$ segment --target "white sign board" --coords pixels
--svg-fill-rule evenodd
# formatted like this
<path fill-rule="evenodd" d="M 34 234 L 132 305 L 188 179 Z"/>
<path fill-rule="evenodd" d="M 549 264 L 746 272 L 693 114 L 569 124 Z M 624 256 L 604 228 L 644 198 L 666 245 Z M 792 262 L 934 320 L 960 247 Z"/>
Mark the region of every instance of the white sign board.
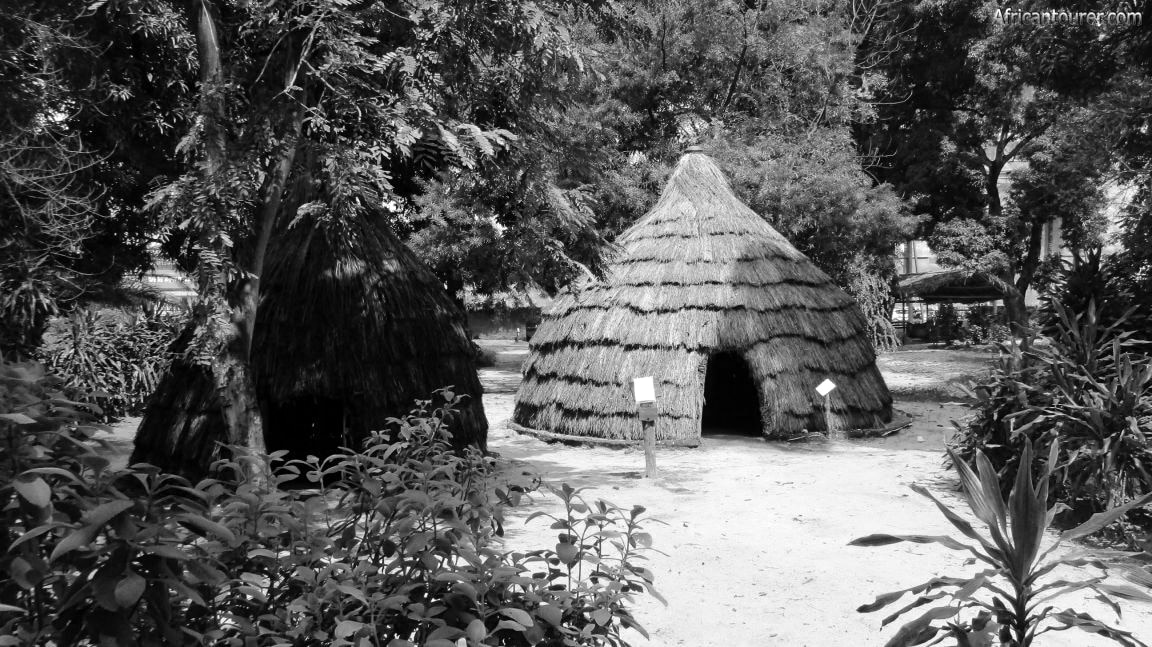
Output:
<path fill-rule="evenodd" d="M 652 402 L 656 400 L 655 395 L 653 377 L 649 376 L 633 379 L 635 402 Z"/>
<path fill-rule="evenodd" d="M 826 379 L 817 386 L 815 390 L 822 396 L 826 396 L 837 387 L 831 380 Z"/>

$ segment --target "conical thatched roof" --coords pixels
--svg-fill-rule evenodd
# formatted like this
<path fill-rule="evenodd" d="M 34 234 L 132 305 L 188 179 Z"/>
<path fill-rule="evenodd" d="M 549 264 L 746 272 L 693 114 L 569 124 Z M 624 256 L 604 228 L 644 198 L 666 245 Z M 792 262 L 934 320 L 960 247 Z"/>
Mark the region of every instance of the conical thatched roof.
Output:
<path fill-rule="evenodd" d="M 347 223 L 297 225 L 280 236 L 269 251 L 253 343 L 252 360 L 268 450 L 285 449 L 320 455 L 341 445 L 354 445 L 370 431 L 388 428 L 387 418 L 407 415 L 417 399 L 429 399 L 434 390 L 451 385 L 456 393 L 471 396 L 451 426 L 458 443 L 486 446 L 487 426 L 474 359 L 464 330 L 464 317 L 434 275 L 402 244 L 382 217 Z M 202 473 L 216 453 L 215 442 L 225 438 L 220 401 L 204 368 L 177 361 L 154 395 L 138 433 L 134 458 L 186 473 Z"/>
<path fill-rule="evenodd" d="M 324 226 L 298 226 L 282 235 L 270 256 L 254 340 L 253 361 L 261 403 L 267 417 L 278 407 L 303 400 L 344 403 L 351 436 L 362 439 L 369 431 L 383 429 L 389 417 L 406 415 L 418 399 L 429 399 L 435 389 L 452 386 L 455 392 L 471 395 L 452 427 L 458 441 L 485 446 L 487 424 L 481 401 L 482 390 L 465 327 L 465 317 L 433 273 L 397 238 L 383 216 Z"/>
<path fill-rule="evenodd" d="M 875 364 L 875 354 L 866 334 L 866 322 L 854 301 L 772 227 L 736 198 L 715 162 L 699 152 L 681 158 L 656 206 L 616 241 L 624 249 L 604 280 L 556 300 L 532 339 L 513 420 L 524 427 L 564 435 L 631 440 L 643 438 L 632 393 L 632 378 L 650 375 L 655 377 L 658 403 L 657 440 L 666 444 L 699 444 L 707 358 L 724 350 L 742 355 L 755 382 L 765 434 L 778 437 L 826 428 L 823 404 L 814 388 L 828 377 L 839 386 L 831 395 L 831 422 L 840 429 L 878 426 L 891 418 L 891 397 Z"/>

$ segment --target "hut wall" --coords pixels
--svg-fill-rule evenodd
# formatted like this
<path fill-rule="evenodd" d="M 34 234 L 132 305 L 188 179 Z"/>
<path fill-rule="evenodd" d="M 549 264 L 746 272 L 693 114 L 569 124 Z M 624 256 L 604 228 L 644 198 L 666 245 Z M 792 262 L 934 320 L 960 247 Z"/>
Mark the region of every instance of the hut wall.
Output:
<path fill-rule="evenodd" d="M 666 444 L 698 445 L 707 356 L 727 350 L 743 355 L 759 388 L 765 435 L 787 438 L 804 429 L 817 430 L 826 426 L 822 399 L 813 389 L 826 378 L 838 383 L 831 399 L 831 423 L 838 428 L 872 427 L 891 418 L 891 398 L 875 364 L 875 354 L 866 334 L 866 322 L 855 302 L 758 215 L 737 200 L 716 165 L 702 154 L 683 157 L 655 207 L 617 240 L 624 250 L 603 281 L 554 301 L 531 343 L 513 419 L 522 426 L 561 434 L 637 440 L 642 434 L 631 392 L 631 378 L 650 374 L 657 379 L 658 412 L 657 439 Z"/>
<path fill-rule="evenodd" d="M 365 218 L 326 230 L 318 223 L 299 224 L 281 235 L 271 249 L 262 288 L 262 301 L 253 337 L 252 364 L 269 450 L 283 448 L 320 454 L 346 444 L 356 445 L 370 431 L 387 429 L 389 417 L 402 417 L 412 410 L 417 399 L 431 399 L 433 391 L 446 386 L 469 397 L 449 425 L 458 443 L 486 447 L 487 425 L 474 358 L 464 331 L 464 317 L 433 274 L 394 236 L 384 218 Z M 134 459 L 151 462 L 165 469 L 196 477 L 205 473 L 226 435 L 219 398 L 205 369 L 175 361 L 149 405 L 137 435 Z M 181 351 L 191 336 L 187 331 L 179 345 Z"/>

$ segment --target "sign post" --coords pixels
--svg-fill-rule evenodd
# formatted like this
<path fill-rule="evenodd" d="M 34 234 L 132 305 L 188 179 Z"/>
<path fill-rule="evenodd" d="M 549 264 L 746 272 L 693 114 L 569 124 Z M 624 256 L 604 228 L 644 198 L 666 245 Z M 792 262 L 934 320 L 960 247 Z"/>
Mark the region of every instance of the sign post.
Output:
<path fill-rule="evenodd" d="M 823 397 L 824 409 L 824 415 L 826 423 L 826 430 L 829 437 L 834 429 L 830 406 L 830 393 L 838 386 L 829 379 L 826 379 L 816 387 L 817 393 Z"/>
<path fill-rule="evenodd" d="M 644 434 L 643 445 L 645 457 L 645 477 L 650 478 L 656 477 L 657 473 L 655 458 L 655 427 L 657 415 L 653 377 L 648 376 L 634 379 L 634 394 L 638 407 L 639 418 L 643 428 Z"/>

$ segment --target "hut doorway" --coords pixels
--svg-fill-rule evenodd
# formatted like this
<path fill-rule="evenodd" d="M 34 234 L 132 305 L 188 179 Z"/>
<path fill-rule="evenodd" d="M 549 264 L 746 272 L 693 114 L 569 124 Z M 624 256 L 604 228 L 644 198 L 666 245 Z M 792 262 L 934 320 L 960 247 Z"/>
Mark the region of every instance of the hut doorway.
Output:
<path fill-rule="evenodd" d="M 290 459 L 303 459 L 310 454 L 323 458 L 337 452 L 341 446 L 359 447 L 354 439 L 346 437 L 343 427 L 345 408 L 343 402 L 330 398 L 301 396 L 286 402 L 267 403 L 264 408 L 265 435 L 268 451 L 288 450 Z"/>
<path fill-rule="evenodd" d="M 758 436 L 763 436 L 763 427 L 757 386 L 747 362 L 738 354 L 733 352 L 720 352 L 709 357 L 706 369 L 704 392 L 705 401 L 701 418 L 701 433 Z"/>

